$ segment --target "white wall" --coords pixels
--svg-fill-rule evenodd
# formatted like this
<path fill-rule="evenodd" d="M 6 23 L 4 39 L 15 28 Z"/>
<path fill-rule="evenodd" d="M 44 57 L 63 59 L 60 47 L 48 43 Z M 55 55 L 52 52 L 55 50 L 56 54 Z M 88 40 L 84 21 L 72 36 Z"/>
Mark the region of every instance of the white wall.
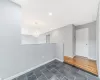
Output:
<path fill-rule="evenodd" d="M 38 37 L 35 37 L 31 35 L 23 35 L 22 33 L 21 38 L 21 44 L 42 44 L 46 43 L 46 36 L 42 35 Z"/>
<path fill-rule="evenodd" d="M 38 44 L 38 38 L 35 37 L 30 35 L 22 35 L 21 38 L 21 44 Z"/>
<path fill-rule="evenodd" d="M 97 63 L 98 71 L 99 79 L 100 77 L 100 3 L 98 6 L 98 10 L 96 23 L 96 55 Z"/>
<path fill-rule="evenodd" d="M 59 56 L 59 59 L 61 59 L 62 60 L 62 56 L 61 57 L 58 55 L 69 56 L 69 57 L 73 57 L 73 25 L 70 24 L 70 25 L 67 25 L 67 26 L 51 31 L 50 32 L 43 34 L 44 36 L 50 34 L 50 43 L 57 43 L 57 45 L 56 45 L 58 49 L 57 50 L 60 48 L 62 50 L 56 52 L 59 52 L 59 53 L 57 53 L 56 57 Z M 60 52 L 63 52 L 63 53 L 60 53 Z M 61 48 L 62 47 L 62 48 Z M 59 53 L 60 53 L 60 54 Z"/>
<path fill-rule="evenodd" d="M 21 45 L 21 41 L 20 26 L 21 10 L 21 8 L 17 5 L 8 1 L 9 0 L 0 0 L 0 77 L 4 79 L 5 78 L 7 78 L 16 74 L 20 72 L 24 71 L 40 64 L 47 61 L 52 59 L 55 58 L 55 53 L 56 49 L 55 48 L 55 44 L 51 44 L 35 45 Z M 42 59 L 42 56 L 44 56 L 44 59 Z"/>
<path fill-rule="evenodd" d="M 51 34 L 50 38 L 50 42 L 53 43 L 63 43 L 64 45 L 64 56 L 74 57 L 73 56 L 73 25 L 68 25 L 68 26 L 61 28 L 58 29 L 53 31 Z"/>
<path fill-rule="evenodd" d="M 92 59 L 96 60 L 96 21 L 82 25 L 76 26 L 76 30 L 84 28 L 88 28 L 89 40 L 89 44 L 88 44 L 89 46 L 88 50 L 89 48 L 89 58 Z"/>
<path fill-rule="evenodd" d="M 63 62 L 64 60 L 64 44 L 62 43 L 56 43 L 56 58 Z"/>
<path fill-rule="evenodd" d="M 46 35 L 40 35 L 38 38 L 38 44 L 40 44 L 43 43 L 41 44 L 46 43 Z"/>

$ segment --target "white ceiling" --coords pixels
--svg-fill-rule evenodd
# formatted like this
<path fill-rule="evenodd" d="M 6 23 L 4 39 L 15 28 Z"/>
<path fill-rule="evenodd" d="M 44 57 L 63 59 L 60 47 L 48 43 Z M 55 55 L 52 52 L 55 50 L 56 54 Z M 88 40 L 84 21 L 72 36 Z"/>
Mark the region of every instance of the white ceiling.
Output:
<path fill-rule="evenodd" d="M 91 22 L 95 20 L 96 20 L 98 6 L 99 0 L 11 0 L 15 2 L 16 2 L 16 3 L 21 5 L 22 9 L 22 25 L 23 23 L 22 28 L 22 33 L 25 34 L 29 34 L 34 35 L 38 34 L 38 35 L 52 30 L 58 28 L 62 27 L 66 25 L 71 24 L 79 25 Z M 50 17 L 49 13 L 53 13 L 52 14 Z"/>

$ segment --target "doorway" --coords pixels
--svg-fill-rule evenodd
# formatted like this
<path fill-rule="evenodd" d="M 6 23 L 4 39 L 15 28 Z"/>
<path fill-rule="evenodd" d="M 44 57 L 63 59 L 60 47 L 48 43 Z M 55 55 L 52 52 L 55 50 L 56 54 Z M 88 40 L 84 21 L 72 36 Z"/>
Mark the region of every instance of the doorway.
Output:
<path fill-rule="evenodd" d="M 89 57 L 88 44 L 88 28 L 82 28 L 84 29 L 80 29 L 76 30 L 76 50 L 75 54 L 78 56 L 88 57 L 87 58 Z"/>
<path fill-rule="evenodd" d="M 75 31 L 75 56 L 73 57 L 74 61 L 74 64 L 75 66 L 87 71 L 92 73 L 96 75 L 98 75 L 97 65 L 96 62 L 96 57 L 95 59 L 96 53 L 96 36 L 95 38 L 96 34 L 96 27 L 92 25 L 95 23 L 91 23 L 89 24 L 88 22 L 88 24 L 80 26 L 76 26 Z"/>
<path fill-rule="evenodd" d="M 67 63 L 75 66 L 91 73 L 95 75 L 98 75 L 97 65 L 96 54 L 96 22 L 92 22 L 87 24 L 75 26 L 73 24 L 73 28 L 74 26 L 72 33 L 73 31 L 73 44 L 72 42 L 73 48 L 73 57 L 68 56 L 64 56 L 64 62 L 65 62 Z"/>

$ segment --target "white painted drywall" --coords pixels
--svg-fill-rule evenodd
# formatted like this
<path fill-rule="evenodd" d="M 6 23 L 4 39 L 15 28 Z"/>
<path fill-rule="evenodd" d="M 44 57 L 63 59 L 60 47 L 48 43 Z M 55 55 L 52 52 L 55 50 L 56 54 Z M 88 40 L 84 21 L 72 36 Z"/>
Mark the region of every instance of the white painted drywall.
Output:
<path fill-rule="evenodd" d="M 63 62 L 64 60 L 64 44 L 62 43 L 56 43 L 56 58 Z"/>
<path fill-rule="evenodd" d="M 53 43 L 63 43 L 64 45 L 64 56 L 65 56 L 73 57 L 73 25 L 69 25 L 62 28 L 60 28 L 58 29 L 53 31 L 50 36 L 50 42 Z"/>
<path fill-rule="evenodd" d="M 38 44 L 38 38 L 35 37 L 30 35 L 21 35 L 21 44 Z"/>
<path fill-rule="evenodd" d="M 96 22 L 96 56 L 97 64 L 99 79 L 100 77 L 100 3 L 98 6 L 98 10 Z"/>
<path fill-rule="evenodd" d="M 35 37 L 31 35 L 23 35 L 22 33 L 21 38 L 21 44 L 42 44 L 46 43 L 46 36 L 42 35 L 38 37 Z"/>
<path fill-rule="evenodd" d="M 46 43 L 46 35 L 40 35 L 38 38 L 38 44 L 41 44 Z"/>
<path fill-rule="evenodd" d="M 20 72 L 22 72 L 26 70 L 36 66 L 42 63 L 52 59 L 55 58 L 55 54 L 56 50 L 55 48 L 55 44 L 51 44 L 35 45 L 21 45 L 21 41 L 20 26 L 21 10 L 21 8 L 17 5 L 13 3 L 12 3 L 8 0 L 0 0 L 0 77 L 4 79 L 5 78 L 7 78 L 16 74 Z M 41 57 L 44 56 L 44 58 Z"/>
<path fill-rule="evenodd" d="M 25 15 L 24 19 L 25 18 L 24 22 L 28 24 L 26 30 L 28 27 L 31 33 L 32 31 L 31 35 L 33 35 L 35 32 L 35 30 L 39 29 L 40 33 L 42 33 L 42 34 L 46 32 L 51 31 L 51 27 L 54 31 L 55 27 L 56 29 L 60 27 L 62 27 L 69 24 L 73 24 L 71 23 L 78 25 L 84 24 L 92 21 L 96 20 L 97 12 L 97 5 L 99 1 L 100 0 L 48 0 L 50 1 L 46 0 L 11 0 L 13 1 L 21 5 L 22 5 L 22 7 L 26 9 L 25 11 L 23 11 L 27 13 Z M 36 21 L 38 24 L 39 25 L 33 28 L 30 27 L 30 25 L 34 25 L 32 24 Z M 53 13 L 51 14 L 53 15 L 49 17 L 49 12 Z M 26 8 L 26 4 L 27 6 L 28 4 L 27 9 Z"/>
<path fill-rule="evenodd" d="M 76 26 L 76 30 L 84 28 L 88 28 L 89 32 L 88 35 L 89 33 L 89 45 L 88 43 L 89 49 L 89 58 L 92 59 L 96 60 L 96 21 L 82 25 Z"/>
<path fill-rule="evenodd" d="M 89 39 L 88 34 L 88 28 L 82 28 L 84 29 L 80 29 L 76 30 L 76 55 L 79 56 L 87 57 L 88 59 L 89 55 L 89 51 L 88 53 L 89 50 L 88 43 L 88 37 Z"/>
<path fill-rule="evenodd" d="M 54 30 L 44 34 L 41 34 L 45 36 L 50 34 L 50 43 L 57 43 L 56 47 L 57 46 L 58 49 L 57 48 L 58 51 L 57 52 L 56 57 L 62 60 L 62 56 L 60 57 L 59 55 L 67 56 L 72 57 L 73 57 L 74 53 L 73 55 L 73 42 L 74 44 L 73 35 L 73 31 L 74 33 L 73 29 L 74 29 L 72 24 L 68 25 L 64 27 Z M 61 48 L 61 50 L 58 50 L 59 48 Z M 40 34 L 40 36 L 41 36 L 41 35 Z M 63 45 L 63 46 L 62 47 L 62 45 Z M 60 54 L 60 52 L 61 52 L 61 53 Z M 62 54 L 62 52 L 63 52 L 63 53 Z"/>

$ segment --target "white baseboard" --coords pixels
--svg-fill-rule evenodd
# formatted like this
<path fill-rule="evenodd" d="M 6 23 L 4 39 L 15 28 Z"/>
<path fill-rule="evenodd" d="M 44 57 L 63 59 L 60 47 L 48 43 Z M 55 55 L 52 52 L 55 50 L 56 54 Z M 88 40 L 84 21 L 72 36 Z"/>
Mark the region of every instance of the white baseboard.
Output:
<path fill-rule="evenodd" d="M 15 75 L 5 79 L 3 80 L 12 80 L 13 79 L 26 73 L 37 68 L 50 62 L 56 59 L 57 58 L 53 58 L 55 59 L 49 60 L 41 64 L 39 64 L 39 65 L 29 69 L 23 72 L 21 72 Z M 57 59 L 57 60 L 61 61 L 58 59 Z"/>
<path fill-rule="evenodd" d="M 89 57 L 88 58 L 92 60 L 96 60 L 96 59 Z"/>
<path fill-rule="evenodd" d="M 57 60 L 63 62 L 65 60 L 61 60 L 58 58 L 54 58 Z"/>
<path fill-rule="evenodd" d="M 99 78 L 100 80 L 100 75 L 98 76 Z"/>

